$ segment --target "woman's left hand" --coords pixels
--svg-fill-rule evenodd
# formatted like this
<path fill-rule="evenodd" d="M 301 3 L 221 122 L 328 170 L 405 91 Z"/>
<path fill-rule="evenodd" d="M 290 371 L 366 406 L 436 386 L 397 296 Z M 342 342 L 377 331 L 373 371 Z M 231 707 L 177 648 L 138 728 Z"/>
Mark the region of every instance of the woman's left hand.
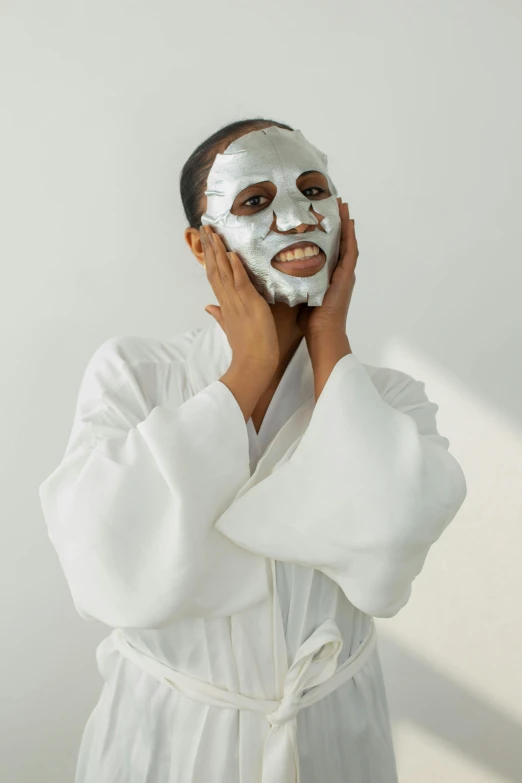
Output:
<path fill-rule="evenodd" d="M 300 310 L 297 322 L 308 342 L 320 337 L 330 338 L 337 335 L 345 335 L 348 311 L 355 282 L 355 268 L 358 257 L 358 249 L 354 226 L 354 220 L 350 219 L 348 206 L 339 196 L 338 201 L 341 220 L 341 235 L 338 261 L 326 292 L 322 305 L 314 307 L 304 304 L 300 305 Z"/>

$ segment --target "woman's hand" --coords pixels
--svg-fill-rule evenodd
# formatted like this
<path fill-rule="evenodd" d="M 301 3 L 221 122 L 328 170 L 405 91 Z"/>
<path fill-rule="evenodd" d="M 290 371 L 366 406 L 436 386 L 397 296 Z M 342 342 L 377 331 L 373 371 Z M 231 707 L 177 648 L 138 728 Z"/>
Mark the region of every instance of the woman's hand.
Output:
<path fill-rule="evenodd" d="M 274 319 L 268 303 L 255 288 L 250 279 L 242 262 L 236 253 L 227 251 L 221 237 L 208 226 L 201 226 L 200 233 L 205 259 L 205 267 L 208 279 L 220 306 L 208 305 L 205 309 L 220 325 L 226 334 L 233 353 L 232 364 L 243 371 L 257 374 L 270 380 L 278 366 L 279 360 L 279 344 Z"/>
<path fill-rule="evenodd" d="M 358 249 L 354 226 L 354 221 L 350 219 L 348 205 L 338 198 L 341 221 L 341 236 L 339 254 L 339 258 L 321 306 L 312 307 L 303 303 L 297 321 L 308 343 L 313 342 L 318 338 L 322 340 L 346 334 L 346 323 L 349 306 L 355 282 L 355 268 L 358 256 Z"/>

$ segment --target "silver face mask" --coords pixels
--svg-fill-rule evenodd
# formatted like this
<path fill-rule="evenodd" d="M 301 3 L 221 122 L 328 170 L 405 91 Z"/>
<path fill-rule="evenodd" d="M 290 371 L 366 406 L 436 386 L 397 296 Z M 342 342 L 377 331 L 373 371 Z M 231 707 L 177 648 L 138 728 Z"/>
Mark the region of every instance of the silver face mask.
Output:
<path fill-rule="evenodd" d="M 339 253 L 341 226 L 336 189 L 327 172 L 327 156 L 306 140 L 300 130 L 289 131 L 273 125 L 244 135 L 230 144 L 223 154 L 218 153 L 209 173 L 207 184 L 207 210 L 200 219 L 203 225 L 210 225 L 219 233 L 228 251 L 236 251 L 244 262 L 250 278 L 256 289 L 269 303 L 284 302 L 291 306 L 303 303 L 313 306 L 321 305 L 337 262 Z M 301 239 L 317 245 L 325 253 L 326 262 L 320 271 L 308 277 L 300 277 L 284 274 L 272 266 L 271 260 L 277 254 Z M 234 215 L 230 211 L 238 194 L 247 187 L 263 181 L 271 181 L 278 190 L 270 204 L 251 215 Z M 297 177 L 311 169 L 325 175 L 331 195 L 326 199 L 310 200 L 296 186 Z M 270 229 L 275 216 L 275 227 L 281 231 L 289 231 L 302 224 L 318 226 L 316 230 L 284 235 Z M 324 217 L 316 219 L 312 210 Z"/>

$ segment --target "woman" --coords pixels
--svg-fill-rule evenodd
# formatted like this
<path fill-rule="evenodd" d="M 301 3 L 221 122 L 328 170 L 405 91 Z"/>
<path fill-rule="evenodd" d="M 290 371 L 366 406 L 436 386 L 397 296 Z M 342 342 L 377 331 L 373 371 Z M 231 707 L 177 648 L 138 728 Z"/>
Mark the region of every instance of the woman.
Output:
<path fill-rule="evenodd" d="M 184 166 L 180 190 L 188 223 L 184 238 L 207 275 L 219 304 L 205 308 L 215 318 L 206 328 L 189 330 L 169 340 L 119 336 L 103 343 L 92 356 L 81 383 L 72 431 L 62 462 L 39 488 L 50 538 L 66 575 L 77 612 L 115 629 L 99 644 L 96 660 L 105 685 L 83 733 L 75 783 L 395 783 L 397 772 L 373 617 L 391 617 L 405 605 L 430 548 L 456 514 L 466 495 L 466 481 L 435 421 L 437 406 L 426 397 L 423 384 L 400 371 L 363 364 L 352 352 L 345 326 L 358 254 L 353 222 L 326 169 L 326 157 L 290 126 L 256 118 L 228 125 L 198 147 Z"/>

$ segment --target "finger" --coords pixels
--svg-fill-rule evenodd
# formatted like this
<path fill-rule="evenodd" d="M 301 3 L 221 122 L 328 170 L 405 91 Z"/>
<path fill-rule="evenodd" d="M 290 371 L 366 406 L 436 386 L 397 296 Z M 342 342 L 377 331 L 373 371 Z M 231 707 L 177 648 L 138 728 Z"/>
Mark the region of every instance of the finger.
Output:
<path fill-rule="evenodd" d="M 343 218 L 342 197 L 337 197 L 338 209 L 341 222 L 341 231 L 339 251 L 339 258 L 343 257 L 342 256 L 343 250 L 343 234 L 344 236 Z"/>
<path fill-rule="evenodd" d="M 341 227 L 341 236 L 339 252 L 340 264 L 342 264 L 344 259 L 346 255 L 348 244 L 348 232 L 349 214 L 348 205 L 343 202 L 340 207 Z"/>
<path fill-rule="evenodd" d="M 353 271 L 357 261 L 358 254 L 357 241 L 355 235 L 354 220 L 350 219 L 348 205 L 346 204 L 344 209 L 343 238 L 343 252 L 341 258 L 341 265 L 349 271 Z"/>
<path fill-rule="evenodd" d="M 235 297 L 235 288 L 234 275 L 228 254 L 222 239 L 216 232 L 212 232 L 210 236 L 210 241 L 213 246 L 214 255 L 219 272 L 223 293 L 228 301 L 232 301 Z"/>
<path fill-rule="evenodd" d="M 246 270 L 245 266 L 236 252 L 228 252 L 228 255 L 233 273 L 235 287 L 238 297 L 245 305 L 252 296 L 256 297 L 260 296 L 256 290 Z"/>
<path fill-rule="evenodd" d="M 355 232 L 355 222 L 352 218 L 349 222 L 348 233 L 348 245 L 347 254 L 351 268 L 355 269 L 359 253 L 357 240 Z"/>
<path fill-rule="evenodd" d="M 221 308 L 215 305 L 209 305 L 204 308 L 206 312 L 214 318 L 219 324 L 223 329 L 225 331 Z"/>
<path fill-rule="evenodd" d="M 204 225 L 200 229 L 200 235 L 204 256 L 205 268 L 209 282 L 215 294 L 217 299 L 220 304 L 224 301 L 224 293 L 218 266 L 217 265 L 216 257 L 213 245 L 210 240 L 209 235 Z"/>
<path fill-rule="evenodd" d="M 339 266 L 351 277 L 355 268 L 358 256 L 357 243 L 354 231 L 354 220 L 349 219 L 345 229 L 346 233 L 345 238 L 345 251 L 340 261 Z"/>

